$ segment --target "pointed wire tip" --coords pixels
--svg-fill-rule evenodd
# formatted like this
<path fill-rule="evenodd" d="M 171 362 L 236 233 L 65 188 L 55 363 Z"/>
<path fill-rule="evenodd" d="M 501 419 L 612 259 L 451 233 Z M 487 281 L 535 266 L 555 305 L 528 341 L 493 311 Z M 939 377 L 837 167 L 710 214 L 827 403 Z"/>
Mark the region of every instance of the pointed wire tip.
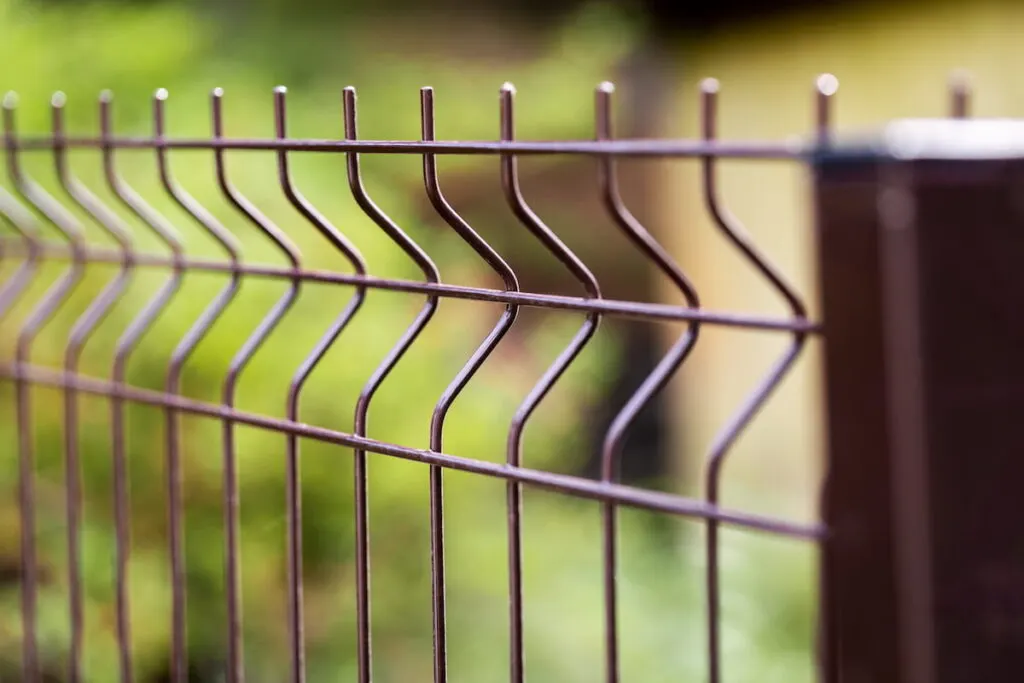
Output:
<path fill-rule="evenodd" d="M 818 76 L 815 82 L 816 90 L 822 95 L 829 97 L 835 95 L 839 88 L 839 81 L 837 77 L 830 73 L 825 73 Z"/>
<path fill-rule="evenodd" d="M 715 78 L 706 78 L 701 81 L 700 88 L 701 92 L 706 95 L 714 95 L 719 93 L 720 89 L 720 82 Z"/>
<path fill-rule="evenodd" d="M 168 99 L 169 93 L 166 88 L 160 88 L 155 91 L 154 98 L 158 101 L 164 101 Z"/>
<path fill-rule="evenodd" d="M 602 81 L 597 87 L 597 92 L 604 94 L 609 95 L 615 92 L 615 86 L 612 82 L 608 81 Z"/>
<path fill-rule="evenodd" d="M 65 93 L 61 91 L 57 91 L 52 95 L 51 100 L 51 106 L 55 108 L 61 108 L 65 106 L 67 99 Z"/>
<path fill-rule="evenodd" d="M 8 91 L 4 96 L 2 102 L 3 108 L 8 110 L 12 110 L 16 108 L 18 103 L 18 95 L 13 91 Z"/>
<path fill-rule="evenodd" d="M 215 87 L 211 92 L 212 98 L 222 98 L 224 94 L 224 91 L 222 87 Z"/>
<path fill-rule="evenodd" d="M 108 104 L 112 102 L 114 96 L 112 90 L 106 89 L 100 92 L 99 98 L 99 102 L 103 104 Z"/>
<path fill-rule="evenodd" d="M 501 85 L 500 92 L 503 94 L 511 95 L 515 95 L 517 91 L 515 85 L 507 81 Z"/>

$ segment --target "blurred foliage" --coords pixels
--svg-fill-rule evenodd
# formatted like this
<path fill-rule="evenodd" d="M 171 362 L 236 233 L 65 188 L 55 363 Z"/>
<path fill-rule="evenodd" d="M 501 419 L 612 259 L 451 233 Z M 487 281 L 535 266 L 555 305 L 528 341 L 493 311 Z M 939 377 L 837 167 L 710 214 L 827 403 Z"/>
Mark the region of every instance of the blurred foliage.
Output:
<path fill-rule="evenodd" d="M 41 132 L 49 126 L 48 95 L 59 87 L 68 95 L 67 118 L 74 132 L 96 131 L 95 97 L 102 87 L 114 90 L 116 127 L 129 134 L 149 131 L 149 97 L 157 85 L 170 88 L 168 129 L 175 135 L 208 135 L 207 91 L 224 85 L 228 135 L 272 135 L 270 87 L 289 82 L 289 131 L 307 137 L 340 136 L 340 86 L 359 84 L 364 137 L 417 137 L 416 88 L 429 81 L 438 91 L 438 137 L 493 138 L 496 133 L 496 65 L 525 90 L 549 95 L 531 99 L 519 120 L 525 137 L 589 136 L 589 89 L 631 45 L 632 34 L 601 6 L 578 15 L 527 57 L 482 64 L 442 53 L 376 49 L 381 36 L 356 16 L 325 22 L 282 21 L 271 1 L 244 4 L 245 22 L 189 4 L 142 2 L 111 4 L 0 1 L 0 83 L 19 92 L 18 131 Z M 532 681 L 591 681 L 601 675 L 600 553 L 598 506 L 530 491 L 525 498 L 527 661 Z M 370 454 L 371 524 L 375 672 L 378 682 L 424 679 L 431 659 L 426 467 Z M 448 472 L 446 493 L 450 645 L 452 680 L 497 681 L 507 678 L 507 621 L 504 483 Z M 303 440 L 302 483 L 309 681 L 352 677 L 355 665 L 352 470 L 349 449 Z M 654 546 L 644 531 L 651 516 L 626 512 L 622 524 L 621 613 L 625 676 L 654 681 L 703 675 L 700 566 L 678 548 Z M 729 671 L 767 681 L 808 680 L 810 552 L 801 546 L 739 534 L 726 563 L 726 580 L 739 588 L 727 596 L 727 650 L 739 656 Z M 248 681 L 277 681 L 286 677 L 283 435 L 236 426 L 241 495 L 245 646 Z M 165 417 L 158 408 L 131 405 L 127 419 L 132 515 L 131 596 L 135 663 L 142 683 L 159 680 L 168 661 L 169 595 L 164 498 Z M 190 646 L 193 661 L 219 678 L 224 641 L 221 425 L 212 420 L 183 416 L 181 444 L 185 474 Z M 499 315 L 494 305 L 444 300 L 432 325 L 380 390 L 370 409 L 371 437 L 426 448 L 432 405 Z M 80 396 L 87 681 L 116 679 L 109 400 Z M 505 345 L 468 388 L 449 415 L 445 452 L 502 462 L 507 424 L 519 402 L 581 321 L 559 316 L 533 320 L 534 332 Z M 32 389 L 37 469 L 37 532 L 41 567 L 40 640 L 46 667 L 61 681 L 68 638 L 64 505 L 64 415 L 59 391 Z M 301 421 L 351 432 L 355 396 L 423 303 L 412 295 L 371 291 L 362 310 L 313 375 L 302 398 Z M 349 300 L 350 288 L 305 283 L 298 303 L 242 376 L 237 402 L 241 409 L 281 417 L 290 375 Z M 601 390 L 615 341 L 600 334 L 529 425 L 525 448 L 528 466 L 571 472 L 582 460 L 581 422 Z M 362 214 L 348 195 L 342 158 L 312 155 L 292 160 L 295 179 L 304 194 L 357 244 L 375 274 L 416 279 L 414 265 Z M 375 200 L 437 259 L 446 282 L 493 284 L 493 278 L 455 235 L 415 219 L 406 183 L 420 172 L 418 159 L 365 159 L 367 185 Z M 288 286 L 277 280 L 250 280 L 184 368 L 184 393 L 217 403 L 225 371 L 241 343 Z M 223 274 L 192 273 L 128 364 L 131 384 L 158 390 L 165 386 L 168 354 L 226 281 Z M 228 154 L 233 182 L 304 249 L 306 267 L 345 271 L 347 264 L 285 203 L 268 153 Z M 283 259 L 218 193 L 207 152 L 172 152 L 171 170 L 188 190 L 242 240 L 247 259 L 283 264 Z M 179 229 L 193 255 L 216 255 L 215 246 L 160 188 L 151 152 L 118 151 L 117 166 L 123 177 Z M 83 372 L 108 378 L 114 342 L 169 273 L 140 268 L 131 287 L 85 349 Z M 58 366 L 71 324 L 117 269 L 97 264 L 33 346 L 33 361 Z M 15 681 L 20 637 L 17 582 L 0 588 L 0 677 Z M 0 487 L 14 492 L 17 472 L 13 392 L 7 382 L 0 393 Z M 47 263 L 1 329 L 3 357 L 11 357 L 14 330 L 63 267 Z M 14 495 L 0 502 L 0 561 L 17 565 L 18 517 Z M 98 153 L 74 152 L 74 170 L 110 207 L 118 206 L 104 182 Z M 44 188 L 63 199 L 46 153 L 25 153 L 24 167 Z M 149 229 L 119 209 L 141 248 L 161 249 Z M 110 243 L 99 227 L 77 212 L 92 241 Z M 482 161 L 442 159 L 444 169 Z M 17 263 L 0 262 L 0 278 L 9 277 Z"/>

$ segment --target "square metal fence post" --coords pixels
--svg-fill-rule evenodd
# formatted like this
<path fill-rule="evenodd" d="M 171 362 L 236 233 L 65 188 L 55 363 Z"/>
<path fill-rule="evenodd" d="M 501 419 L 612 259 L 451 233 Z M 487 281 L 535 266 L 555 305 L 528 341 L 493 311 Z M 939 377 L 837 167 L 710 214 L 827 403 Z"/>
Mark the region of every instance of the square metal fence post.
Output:
<path fill-rule="evenodd" d="M 1024 121 L 933 121 L 894 122 L 866 144 L 837 144 L 814 158 L 820 292 L 826 347 L 825 374 L 828 427 L 828 476 L 823 497 L 823 517 L 830 531 L 824 546 L 822 568 L 823 679 L 831 683 L 978 683 L 1019 680 L 1024 667 L 1024 323 Z"/>

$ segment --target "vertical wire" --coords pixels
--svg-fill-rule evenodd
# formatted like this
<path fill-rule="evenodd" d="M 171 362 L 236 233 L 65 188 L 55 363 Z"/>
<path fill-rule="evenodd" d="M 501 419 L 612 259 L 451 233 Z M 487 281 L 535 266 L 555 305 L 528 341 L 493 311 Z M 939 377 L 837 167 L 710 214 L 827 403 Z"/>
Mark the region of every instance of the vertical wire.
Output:
<path fill-rule="evenodd" d="M 443 505 L 443 468 L 431 464 L 429 472 L 432 599 L 434 660 L 434 683 L 445 683 L 447 676 L 446 600 Z M 440 188 L 435 154 L 427 153 L 423 155 L 424 182 L 429 200 L 437 213 L 481 258 L 503 281 L 507 291 L 518 291 L 519 287 L 515 274 L 504 260 L 448 203 Z M 443 452 L 443 431 L 445 418 L 454 401 L 501 341 L 514 323 L 518 313 L 518 306 L 509 304 L 487 336 L 444 391 L 433 411 L 430 429 L 430 450 L 437 452 Z M 422 139 L 429 142 L 435 140 L 435 123 L 433 89 L 424 87 L 421 91 L 421 111 Z"/>
<path fill-rule="evenodd" d="M 80 283 L 84 270 L 84 243 L 81 226 L 66 209 L 25 174 L 21 167 L 15 129 L 16 97 L 10 92 L 3 100 L 3 125 L 8 175 L 18 196 L 34 208 L 59 231 L 68 243 L 71 254 L 71 263 L 36 303 L 21 326 L 16 341 L 16 363 L 19 368 L 27 367 L 31 360 L 32 347 L 38 335 Z M 22 640 L 23 674 L 25 680 L 35 683 L 41 675 L 37 644 L 38 561 L 35 540 L 35 458 L 32 423 L 30 381 L 19 373 L 15 381 L 19 461 L 19 506 L 21 517 Z M 76 558 L 69 558 L 70 571 L 76 574 L 81 571 Z M 79 663 L 73 658 L 68 669 L 72 676 L 78 675 Z M 63 94 L 54 95 L 53 105 L 62 104 Z M 75 608 L 72 604 L 71 622 L 76 620 Z M 70 513 L 77 525 L 77 509 Z M 80 648 L 73 653 L 75 658 L 79 657 Z M 73 507 L 74 501 L 69 499 L 69 507 Z M 81 629 L 77 634 L 80 646 Z"/>
<path fill-rule="evenodd" d="M 245 677 L 243 658 L 242 623 L 239 511 L 239 496 L 235 447 L 235 421 L 226 418 L 223 422 L 224 492 L 225 564 L 226 598 L 228 617 L 228 648 L 226 673 L 229 683 L 240 683 Z M 287 290 L 260 322 L 232 358 L 222 388 L 222 399 L 225 406 L 234 407 L 238 381 L 242 372 L 259 349 L 282 321 L 297 299 L 300 289 L 300 279 L 292 277 Z M 301 270 L 301 254 L 291 240 L 230 183 L 227 174 L 224 148 L 217 147 L 214 151 L 215 172 L 220 190 L 229 203 L 265 236 L 285 257 L 294 271 Z M 222 89 L 216 87 L 211 95 L 212 132 L 215 140 L 223 137 Z"/>
<path fill-rule="evenodd" d="M 302 525 L 300 451 L 297 434 L 289 433 L 286 444 L 286 495 L 288 618 L 290 657 L 290 683 L 303 683 L 305 676 L 302 552 Z M 358 249 L 323 217 L 296 189 L 290 175 L 287 152 L 282 149 L 277 154 L 279 184 L 289 202 L 349 263 L 358 276 L 367 275 L 367 266 Z M 297 423 L 302 391 L 310 375 L 359 310 L 365 298 L 366 288 L 361 285 L 356 287 L 354 295 L 334 320 L 330 327 L 304 359 L 290 381 L 287 399 L 287 419 Z M 286 139 L 286 89 L 280 85 L 274 91 L 275 131 L 278 139 Z"/>
<path fill-rule="evenodd" d="M 513 155 L 501 155 L 501 175 L 504 194 L 516 217 L 542 245 L 545 249 L 555 256 L 584 289 L 588 297 L 600 299 L 602 294 L 597 279 L 577 255 L 547 226 L 540 219 L 526 203 L 520 187 L 517 158 Z M 522 683 L 524 676 L 522 569 L 522 490 L 519 482 L 509 481 L 507 485 L 510 636 L 510 676 L 512 683 Z M 520 467 L 522 463 L 522 436 L 528 421 L 538 406 L 597 331 L 600 320 L 600 314 L 591 313 L 566 347 L 559 354 L 519 406 L 510 424 L 506 462 L 513 467 Z M 502 141 L 511 141 L 515 138 L 514 105 L 515 88 L 507 82 L 500 92 L 500 124 Z"/>
<path fill-rule="evenodd" d="M 216 221 L 213 216 L 176 183 L 170 171 L 166 146 L 159 143 L 156 147 L 157 165 L 161 183 L 168 194 L 224 251 L 233 268 L 228 282 L 217 294 L 182 337 L 172 352 L 165 378 L 165 393 L 179 396 L 181 379 L 185 364 L 237 294 L 241 280 L 237 267 L 240 260 L 240 248 L 235 237 Z M 165 410 L 166 424 L 167 510 L 172 589 L 172 677 L 176 683 L 185 683 L 188 673 L 187 609 L 187 572 L 184 543 L 183 475 L 181 459 L 181 428 L 179 411 L 169 406 Z M 165 136 L 165 105 L 168 95 L 166 89 L 159 89 L 153 99 L 154 134 L 159 142 Z"/>
<path fill-rule="evenodd" d="M 829 622 L 832 617 L 832 602 L 829 595 L 830 583 L 826 579 L 830 570 L 829 545 L 827 541 L 819 545 L 819 576 L 818 643 L 819 679 L 823 681 L 835 681 L 834 674 L 830 669 L 835 662 L 836 646 L 834 629 Z M 824 148 L 831 144 L 832 114 L 831 100 L 838 89 L 838 81 L 833 74 L 823 74 L 815 80 L 813 100 L 814 108 L 815 135 L 818 146 Z M 827 498 L 829 491 L 827 470 L 820 485 L 818 507 L 821 514 L 825 515 Z"/>
<path fill-rule="evenodd" d="M 699 324 L 695 321 L 688 324 L 686 329 L 640 385 L 615 417 L 605 436 L 601 456 L 601 477 L 604 482 L 616 481 L 622 443 L 630 427 L 648 402 L 665 386 L 692 351 L 698 339 Z M 690 308 L 699 308 L 700 302 L 695 288 L 687 276 L 666 251 L 626 208 L 620 194 L 613 155 L 599 157 L 599 180 L 605 207 L 619 228 L 638 250 L 671 281 Z M 617 505 L 607 500 L 602 506 L 602 535 L 606 682 L 615 683 L 620 679 L 617 598 Z M 605 82 L 595 92 L 596 140 L 612 140 L 611 109 L 612 84 Z"/>
<path fill-rule="evenodd" d="M 171 273 L 161 286 L 147 301 L 116 342 L 111 379 L 117 389 L 125 386 L 127 363 L 140 342 L 179 291 L 184 272 L 184 247 L 174 228 L 122 180 L 115 167 L 111 116 L 112 92 L 104 91 L 99 98 L 102 162 L 107 184 L 116 198 L 159 238 L 170 252 L 172 263 Z M 115 529 L 116 533 L 115 602 L 120 675 L 121 683 L 132 683 L 134 678 L 132 653 L 130 595 L 128 590 L 131 547 L 128 466 L 124 399 L 116 391 L 111 398 L 111 417 Z M 135 256 L 130 250 L 124 257 L 128 265 L 133 265 Z"/>
<path fill-rule="evenodd" d="M 721 476 L 728 452 L 782 381 L 802 351 L 806 338 L 806 333 L 796 332 L 788 349 L 747 397 L 714 439 L 709 449 L 704 483 L 706 500 L 712 505 L 718 506 L 721 484 Z M 714 224 L 766 282 L 779 294 L 789 308 L 794 321 L 806 321 L 806 308 L 801 298 L 780 272 L 753 243 L 740 223 L 723 206 L 719 197 L 715 158 L 711 156 L 701 157 L 704 201 Z M 705 576 L 707 613 L 709 683 L 718 683 L 721 679 L 720 549 L 718 520 L 708 518 L 706 525 L 706 551 L 707 559 Z M 708 78 L 701 85 L 702 134 L 705 141 L 712 142 L 716 139 L 718 81 Z M 818 112 L 819 127 L 826 114 Z"/>
<path fill-rule="evenodd" d="M 52 105 L 54 144 L 54 161 L 60 185 L 67 196 L 90 216 L 117 243 L 121 256 L 117 274 L 94 298 L 72 326 L 65 351 L 64 372 L 68 378 L 77 375 L 80 360 L 85 344 L 109 314 L 131 282 L 132 268 L 128 255 L 132 248 L 130 232 L 117 216 L 73 176 L 68 162 L 63 119 L 64 98 L 55 96 Z M 69 682 L 74 683 L 82 679 L 81 667 L 83 627 L 83 600 L 80 563 L 81 491 L 81 475 L 78 448 L 78 398 L 74 384 L 69 382 L 65 388 L 65 435 L 67 507 L 67 540 L 69 563 L 69 598 L 72 639 L 69 654 Z"/>
<path fill-rule="evenodd" d="M 357 656 L 358 680 L 362 683 L 369 683 L 372 673 L 371 644 L 369 520 L 366 450 L 357 448 L 354 452 L 354 482 L 356 565 Z M 346 155 L 349 186 L 355 200 L 364 213 L 418 266 L 428 283 L 440 282 L 439 270 L 426 252 L 377 207 L 366 191 L 362 179 L 358 153 L 351 152 Z M 418 314 L 370 376 L 358 397 L 354 421 L 355 435 L 366 437 L 369 408 L 374 395 L 432 318 L 438 307 L 438 296 L 428 296 Z M 357 127 L 356 90 L 346 86 L 343 95 L 343 108 L 345 135 L 346 140 L 357 140 Z"/>

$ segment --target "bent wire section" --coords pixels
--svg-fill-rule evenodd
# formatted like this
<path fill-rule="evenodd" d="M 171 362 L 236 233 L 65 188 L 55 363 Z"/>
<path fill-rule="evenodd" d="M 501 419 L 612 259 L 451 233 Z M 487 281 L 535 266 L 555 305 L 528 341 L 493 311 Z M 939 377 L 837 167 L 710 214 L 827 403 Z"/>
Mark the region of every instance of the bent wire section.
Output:
<path fill-rule="evenodd" d="M 87 341 L 109 314 L 130 283 L 132 276 L 131 252 L 133 248 L 130 230 L 110 208 L 105 205 L 72 174 L 68 160 L 63 115 L 65 97 L 59 92 L 52 100 L 52 129 L 54 137 L 54 161 L 60 186 L 67 197 L 82 210 L 115 241 L 122 256 L 116 274 L 94 298 L 72 326 L 65 350 L 64 371 L 70 375 L 78 374 L 81 355 Z M 81 467 L 79 459 L 79 428 L 77 392 L 70 386 L 65 389 L 65 458 L 68 576 L 71 638 L 69 654 L 69 681 L 77 682 L 82 679 L 83 596 L 81 569 Z"/>
<path fill-rule="evenodd" d="M 55 227 L 69 245 L 72 255 L 71 262 L 36 303 L 20 326 L 16 341 L 15 360 L 19 365 L 29 363 L 35 339 L 80 283 L 85 269 L 84 238 L 81 225 L 64 207 L 24 173 L 21 167 L 15 128 L 16 97 L 11 92 L 3 100 L 3 125 L 8 176 L 19 199 L 32 207 L 49 223 Z M 30 681 L 38 680 L 41 674 L 37 646 L 37 554 L 35 544 L 35 499 L 34 480 L 35 458 L 33 442 L 30 383 L 19 378 L 16 382 L 16 418 L 18 423 L 19 501 L 21 524 L 22 661 L 23 677 Z M 77 677 L 77 662 L 73 658 L 69 674 Z M 54 96 L 55 112 L 62 103 L 62 96 Z M 71 590 L 80 589 L 80 584 L 73 580 Z M 80 642 L 73 645 L 77 658 Z"/>
<path fill-rule="evenodd" d="M 683 333 L 633 394 L 613 420 L 602 445 L 601 476 L 603 481 L 611 482 L 616 479 L 621 446 L 629 428 L 646 405 L 670 380 L 693 349 L 698 339 L 699 324 L 692 320 Z M 614 221 L 638 251 L 648 258 L 653 265 L 666 276 L 680 292 L 689 307 L 700 308 L 700 302 L 694 286 L 668 253 L 624 206 L 619 190 L 614 158 L 607 156 L 600 159 L 599 174 L 603 202 Z M 608 502 L 603 506 L 604 612 L 606 647 L 606 681 L 613 683 L 619 680 L 619 658 L 616 579 L 617 567 L 617 516 L 615 503 Z M 599 141 L 612 139 L 611 110 L 612 84 L 605 82 L 596 89 L 596 136 Z"/>
<path fill-rule="evenodd" d="M 366 450 L 356 448 L 354 455 L 356 546 L 357 662 L 359 683 L 368 683 L 371 679 L 370 582 L 369 571 L 369 524 Z M 366 192 L 361 174 L 358 153 L 349 152 L 347 156 L 347 172 L 350 189 L 359 207 L 413 262 L 422 272 L 427 283 L 439 283 L 440 277 L 437 267 L 425 251 L 414 241 L 375 204 Z M 355 435 L 366 437 L 369 406 L 375 393 L 431 320 L 438 307 L 438 296 L 428 296 L 423 306 L 403 334 L 372 373 L 359 394 L 355 415 Z M 343 108 L 345 140 L 357 140 L 357 127 L 356 90 L 352 87 L 345 87 L 343 94 Z"/>
<path fill-rule="evenodd" d="M 241 571 L 239 559 L 239 497 L 235 443 L 235 423 L 225 419 L 222 427 L 224 480 L 223 503 L 225 534 L 225 565 L 226 587 L 225 596 L 228 616 L 226 677 L 229 683 L 238 683 L 244 679 L 244 666 L 242 656 Z M 238 381 L 242 372 L 261 347 L 280 324 L 297 299 L 300 291 L 300 280 L 292 278 L 285 292 L 265 315 L 243 343 L 230 362 L 222 387 L 222 403 L 234 408 Z M 301 270 L 301 255 L 299 250 L 286 234 L 257 209 L 251 202 L 232 185 L 227 176 L 224 148 L 215 148 L 214 153 L 215 172 L 219 189 L 230 205 L 262 234 L 286 259 L 293 270 Z M 211 94 L 212 133 L 215 140 L 223 138 L 223 91 L 217 87 Z"/>
<path fill-rule="evenodd" d="M 706 500 L 712 505 L 718 506 L 722 470 L 728 452 L 787 374 L 803 349 L 806 339 L 806 334 L 796 332 L 789 346 L 713 440 L 707 456 L 704 485 Z M 782 274 L 753 243 L 743 227 L 722 204 L 719 195 L 714 157 L 702 157 L 701 162 L 703 195 L 705 204 L 714 224 L 754 269 L 783 299 L 793 319 L 802 320 L 807 318 L 806 307 L 799 295 Z M 709 683 L 718 683 L 721 679 L 720 571 L 719 562 L 719 525 L 715 520 L 708 520 L 706 538 L 706 586 Z M 713 140 L 716 136 L 717 99 L 719 84 L 715 79 L 707 79 L 701 85 L 702 132 L 705 140 Z M 824 140 L 828 136 L 830 96 L 834 90 L 829 79 L 822 77 L 817 80 L 816 105 L 817 136 Z"/>
<path fill-rule="evenodd" d="M 171 674 L 173 683 L 186 683 L 188 669 L 186 608 L 187 600 L 183 531 L 182 467 L 181 460 L 180 421 L 177 412 L 170 408 L 166 409 L 166 436 L 167 498 L 169 526 L 169 544 L 172 582 L 172 651 Z M 182 337 L 172 352 L 165 378 L 165 392 L 174 395 L 180 393 L 181 376 L 186 362 L 237 294 L 240 284 L 240 278 L 237 269 L 232 269 L 228 283 L 217 294 Z M 236 265 L 240 259 L 240 248 L 234 236 L 218 223 L 209 212 L 176 183 L 169 169 L 167 149 L 158 145 L 156 149 L 158 171 L 163 188 L 175 203 L 183 209 L 224 251 L 231 264 Z M 155 95 L 153 102 L 154 132 L 158 139 L 164 138 L 165 130 L 165 105 L 168 95 L 166 90 L 160 88 Z"/>
<path fill-rule="evenodd" d="M 432 465 L 430 472 L 431 564 L 434 632 L 434 683 L 444 683 L 447 679 L 443 526 L 443 468 Z M 502 280 L 507 290 L 519 291 L 518 281 L 510 266 L 449 204 L 440 190 L 435 153 L 425 153 L 423 157 L 423 173 L 427 196 L 436 212 L 480 257 Z M 509 304 L 491 331 L 445 390 L 433 411 L 430 429 L 430 449 L 441 453 L 445 417 L 454 401 L 508 332 L 517 317 L 519 307 Z M 421 120 L 423 141 L 435 140 L 435 123 L 433 89 L 424 87 L 421 91 Z"/>
<path fill-rule="evenodd" d="M 170 253 L 171 273 L 130 322 L 116 343 L 112 374 L 115 386 L 125 386 L 127 363 L 144 336 L 170 304 L 180 288 L 185 268 L 184 246 L 173 226 L 141 198 L 118 174 L 114 161 L 114 146 L 105 143 L 101 148 L 103 169 L 108 187 L 118 201 L 125 207 L 165 245 Z M 119 646 L 120 679 L 122 683 L 130 683 L 134 680 L 131 645 L 130 600 L 128 590 L 128 576 L 130 557 L 130 533 L 126 430 L 123 399 L 115 395 L 111 408 L 114 508 L 116 539 L 115 583 L 116 587 L 116 628 Z M 99 107 L 101 140 L 108 143 L 112 136 L 112 93 L 106 91 L 100 95 Z"/>
<path fill-rule="evenodd" d="M 298 436 L 291 432 L 287 437 L 286 468 L 286 502 L 288 561 L 289 609 L 288 625 L 291 657 L 290 664 L 290 683 L 302 683 L 305 679 L 301 519 L 301 503 Z M 367 266 L 362 256 L 354 245 L 322 216 L 298 191 L 291 178 L 287 153 L 283 148 L 277 155 L 279 184 L 286 198 L 299 214 L 344 257 L 359 277 L 367 276 Z M 359 310 L 365 298 L 365 287 L 358 286 L 353 296 L 315 346 L 303 360 L 291 379 L 287 400 L 287 419 L 293 422 L 297 421 L 301 393 L 310 375 Z M 275 131 L 279 139 L 286 139 L 286 88 L 280 86 L 274 89 Z"/>
<path fill-rule="evenodd" d="M 602 294 L 597 279 L 582 261 L 536 214 L 525 201 L 520 187 L 517 158 L 513 155 L 502 155 L 501 160 L 501 178 L 504 195 L 517 219 L 569 272 L 581 285 L 589 298 L 600 299 Z M 514 683 L 521 683 L 524 678 L 522 572 L 522 534 L 521 527 L 522 507 L 521 486 L 511 480 L 507 485 L 510 621 L 510 657 L 511 679 Z M 538 406 L 597 331 L 601 314 L 592 311 L 568 345 L 559 354 L 519 406 L 510 425 L 506 462 L 513 467 L 520 467 L 522 463 L 522 438 L 527 422 Z M 514 114 L 515 87 L 508 83 L 501 88 L 500 107 L 501 141 L 512 141 L 515 135 Z"/>
<path fill-rule="evenodd" d="M 30 213 L 12 196 L 0 186 L 0 220 L 14 229 L 18 236 L 12 241 L 4 241 L 0 255 L 0 259 L 4 258 L 17 247 L 22 247 L 23 258 L 16 271 L 0 285 L 0 320 L 3 320 L 31 282 L 38 267 L 39 262 L 43 257 L 43 247 L 39 237 L 35 217 Z"/>

